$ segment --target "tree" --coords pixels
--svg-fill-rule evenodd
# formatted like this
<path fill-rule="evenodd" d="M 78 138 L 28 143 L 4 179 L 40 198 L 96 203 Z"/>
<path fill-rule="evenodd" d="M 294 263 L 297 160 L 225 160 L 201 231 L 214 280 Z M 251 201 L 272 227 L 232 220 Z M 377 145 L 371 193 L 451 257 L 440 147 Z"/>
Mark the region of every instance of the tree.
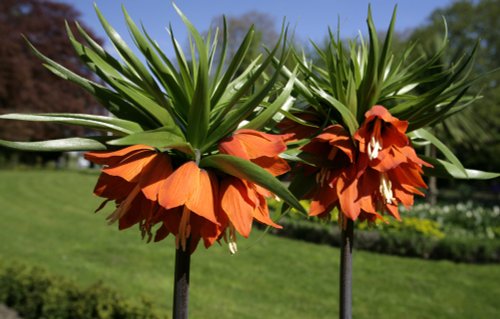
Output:
<path fill-rule="evenodd" d="M 31 51 L 25 40 L 23 35 L 41 51 L 53 59 L 61 62 L 68 68 L 84 76 L 89 76 L 89 72 L 77 58 L 67 38 L 64 26 L 65 21 L 75 21 L 81 14 L 69 5 L 49 0 L 1 0 L 0 5 L 0 113 L 26 112 L 38 113 L 43 112 L 100 113 L 102 109 L 96 104 L 91 96 L 76 86 L 55 76 L 43 67 L 42 63 Z M 73 135 L 81 132 L 81 128 L 52 125 L 34 122 L 26 123 L 11 121 L 3 121 L 0 127 L 0 138 L 15 140 L 33 140 L 48 139 Z"/>
<path fill-rule="evenodd" d="M 254 25 L 255 33 L 254 40 L 248 51 L 249 53 L 241 65 L 245 66 L 259 54 L 262 53 L 265 47 L 273 47 L 279 37 L 279 33 L 276 30 L 275 20 L 269 15 L 265 13 L 254 11 L 252 11 L 239 16 L 230 16 L 226 17 L 226 20 L 228 32 L 228 46 L 227 50 L 228 60 L 231 60 L 240 44 L 248 31 L 250 26 Z M 223 23 L 223 16 L 218 16 L 211 21 L 211 29 L 214 31 L 217 27 L 220 31 L 219 37 L 222 38 Z"/>
<path fill-rule="evenodd" d="M 445 8 L 436 10 L 430 15 L 428 24 L 414 31 L 410 39 L 424 43 L 424 51 L 434 51 L 433 44 L 435 40 L 435 34 L 441 34 L 444 30 L 443 16 L 446 21 L 450 50 L 455 55 L 461 55 L 478 43 L 475 63 L 473 72 L 477 74 L 486 74 L 470 89 L 469 94 L 481 94 L 483 98 L 475 102 L 474 107 L 465 111 L 462 115 L 452 117 L 441 127 L 435 128 L 444 136 L 454 140 L 453 146 L 466 166 L 495 171 L 500 171 L 497 158 L 500 151 L 500 109 L 498 105 L 500 101 L 500 72 L 487 73 L 500 67 L 500 23 L 497 18 L 500 14 L 500 0 L 460 0 Z M 452 56 L 442 57 L 451 60 Z"/>

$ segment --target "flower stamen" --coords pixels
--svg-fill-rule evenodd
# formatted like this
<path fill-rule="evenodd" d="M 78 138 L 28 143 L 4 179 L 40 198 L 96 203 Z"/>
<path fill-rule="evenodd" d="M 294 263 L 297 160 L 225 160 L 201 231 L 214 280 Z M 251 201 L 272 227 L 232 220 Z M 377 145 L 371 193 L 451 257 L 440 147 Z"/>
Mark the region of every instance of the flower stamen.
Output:
<path fill-rule="evenodd" d="M 382 146 L 380 141 L 373 136 L 372 136 L 369 143 L 368 144 L 368 156 L 370 160 L 376 159 L 378 156 L 380 150 L 382 150 Z"/>
<path fill-rule="evenodd" d="M 176 246 L 178 250 L 179 248 L 179 243 L 182 248 L 183 251 L 187 250 L 186 249 L 186 243 L 191 233 L 191 225 L 189 224 L 191 211 L 185 206 L 184 205 L 181 219 L 179 225 L 179 229 L 178 233 L 176 237 Z"/>
<path fill-rule="evenodd" d="M 395 199 L 393 196 L 392 185 L 391 181 L 389 179 L 386 174 L 382 174 L 381 173 L 379 190 L 386 204 L 392 204 Z"/>
<path fill-rule="evenodd" d="M 316 183 L 323 187 L 324 183 L 329 180 L 331 175 L 331 171 L 327 168 L 322 167 L 318 173 L 316 175 Z"/>
<path fill-rule="evenodd" d="M 231 254 L 236 254 L 238 250 L 237 247 L 236 239 L 236 234 L 234 226 L 231 224 L 230 223 L 229 230 L 229 235 L 228 246 Z"/>

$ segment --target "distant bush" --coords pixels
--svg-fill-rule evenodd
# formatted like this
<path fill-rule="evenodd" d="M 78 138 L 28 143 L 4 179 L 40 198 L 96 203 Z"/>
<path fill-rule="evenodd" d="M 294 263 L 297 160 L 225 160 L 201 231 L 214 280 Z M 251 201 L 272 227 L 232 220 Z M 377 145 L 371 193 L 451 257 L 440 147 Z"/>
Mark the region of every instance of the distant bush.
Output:
<path fill-rule="evenodd" d="M 161 318 L 152 310 L 151 303 L 144 300 L 137 302 L 132 302 L 123 298 L 116 292 L 98 283 L 85 289 L 80 288 L 73 283 L 61 277 L 50 274 L 46 271 L 36 267 L 29 267 L 15 263 L 13 265 L 0 265 L 0 302 L 16 310 L 24 319 L 37 319 L 41 318 L 52 319 L 143 319 L 152 319 Z"/>
<path fill-rule="evenodd" d="M 401 209 L 403 218 L 401 222 L 392 220 L 387 223 L 381 222 L 371 225 L 364 223 L 356 223 L 354 246 L 359 249 L 388 254 L 433 259 L 445 259 L 460 262 L 484 263 L 489 262 L 500 262 L 500 208 L 496 206 L 492 208 L 476 206 L 469 202 L 452 205 L 432 206 L 425 204 L 417 204 L 410 210 Z M 340 230 L 330 222 L 336 219 L 334 215 L 331 221 L 324 221 L 317 218 L 305 218 L 293 213 L 280 219 L 279 223 L 284 227 L 280 230 L 270 229 L 271 233 L 286 237 L 322 244 L 340 247 Z M 276 208 L 278 204 L 271 201 L 270 206 Z"/>
<path fill-rule="evenodd" d="M 471 200 L 469 202 L 444 205 L 417 204 L 408 210 L 403 207 L 401 209 L 401 213 L 404 218 L 406 216 L 435 221 L 440 229 L 448 236 L 458 237 L 481 238 L 487 238 L 489 239 L 500 238 L 500 206 L 486 207 L 474 204 Z"/>

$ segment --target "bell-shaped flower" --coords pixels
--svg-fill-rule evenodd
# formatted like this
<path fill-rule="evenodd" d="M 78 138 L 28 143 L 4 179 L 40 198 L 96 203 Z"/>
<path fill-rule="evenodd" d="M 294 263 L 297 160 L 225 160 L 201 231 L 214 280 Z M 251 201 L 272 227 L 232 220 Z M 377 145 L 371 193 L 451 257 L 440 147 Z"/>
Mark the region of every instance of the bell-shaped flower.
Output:
<path fill-rule="evenodd" d="M 414 194 L 424 195 L 420 189 L 427 187 L 421 176 L 423 173 L 422 166 L 431 166 L 417 156 L 406 134 L 408 125 L 407 121 L 401 121 L 394 117 L 382 106 L 376 105 L 366 112 L 365 120 L 354 136 L 359 146 L 359 157 L 357 171 L 359 195 L 359 201 L 363 210 L 369 212 L 386 211 L 399 220 L 398 204 L 402 204 L 408 207 L 412 205 Z"/>
<path fill-rule="evenodd" d="M 174 227 L 167 227 L 170 231 L 176 235 L 176 244 L 186 250 L 187 238 L 192 237 L 194 241 L 204 238 L 206 247 L 211 245 L 219 235 L 218 228 L 218 205 L 215 204 L 218 200 L 218 182 L 214 173 L 200 168 L 194 161 L 188 161 L 174 171 L 161 185 L 158 200 L 160 205 L 166 209 L 167 211 L 178 207 L 183 208 L 179 218 Z M 167 219 L 171 217 L 167 215 Z"/>
<path fill-rule="evenodd" d="M 115 201 L 117 206 L 113 213 L 107 217 L 110 223 L 118 221 L 120 229 L 125 229 L 139 223 L 143 232 L 149 234 L 152 226 L 159 221 L 156 217 L 160 209 L 157 202 L 160 184 L 172 173 L 172 169 L 169 156 L 163 153 L 158 152 L 151 147 L 144 145 L 136 145 L 115 151 L 107 152 L 86 152 L 85 158 L 94 163 L 104 166 L 94 189 L 95 194 L 106 199 L 97 210 L 102 209 L 108 201 Z"/>
<path fill-rule="evenodd" d="M 342 126 L 337 124 L 325 128 L 322 133 L 315 137 L 307 144 L 301 148 L 307 161 L 315 165 L 308 168 L 315 177 L 315 186 L 309 193 L 307 197 L 311 199 L 311 203 L 309 211 L 309 216 L 316 216 L 325 217 L 334 207 L 338 207 L 347 217 L 354 220 L 360 215 L 360 205 L 357 201 L 357 183 L 355 179 L 356 175 L 355 167 L 356 151 L 353 141 L 346 130 Z"/>

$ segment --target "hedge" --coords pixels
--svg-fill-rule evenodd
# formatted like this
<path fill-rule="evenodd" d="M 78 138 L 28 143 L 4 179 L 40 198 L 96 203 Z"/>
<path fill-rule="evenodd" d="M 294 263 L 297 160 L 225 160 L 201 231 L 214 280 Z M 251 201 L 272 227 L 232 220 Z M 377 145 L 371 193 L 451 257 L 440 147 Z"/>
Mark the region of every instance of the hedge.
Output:
<path fill-rule="evenodd" d="M 380 231 L 367 229 L 355 230 L 354 248 L 387 254 L 430 259 L 444 259 L 458 262 L 479 263 L 495 263 L 500 262 L 500 239 L 458 238 L 441 236 L 426 225 L 425 233 L 418 232 L 418 227 L 412 230 L 407 228 L 401 229 L 397 228 Z M 340 247 L 340 232 L 339 227 L 331 223 L 327 224 L 315 221 L 302 220 L 290 218 L 282 218 L 279 223 L 284 229 L 268 229 L 270 233 L 285 237 L 321 244 L 327 244 L 336 247 Z"/>
<path fill-rule="evenodd" d="M 25 319 L 87 319 L 91 318 L 100 319 L 155 319 L 160 318 L 153 309 L 151 303 L 143 299 L 135 302 L 123 298 L 115 291 L 106 287 L 101 283 L 97 283 L 85 289 L 80 288 L 76 284 L 61 277 L 52 274 L 38 267 L 30 267 L 16 262 L 8 265 L 0 264 L 0 302 L 15 310 Z"/>

